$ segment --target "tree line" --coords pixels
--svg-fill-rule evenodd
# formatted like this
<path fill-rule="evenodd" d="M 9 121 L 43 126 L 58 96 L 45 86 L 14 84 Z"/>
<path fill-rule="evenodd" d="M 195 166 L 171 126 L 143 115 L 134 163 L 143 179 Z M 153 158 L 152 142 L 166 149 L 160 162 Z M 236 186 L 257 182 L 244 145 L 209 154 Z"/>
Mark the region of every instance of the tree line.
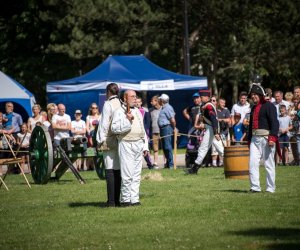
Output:
<path fill-rule="evenodd" d="M 34 93 L 39 103 L 46 104 L 46 82 L 71 78 L 87 72 L 99 65 L 108 55 L 122 55 L 143 54 L 160 66 L 175 72 L 183 73 L 184 65 L 183 45 L 184 23 L 183 0 L 95 0 L 91 1 L 77 0 L 10 0 L 0 9 L 0 70 L 14 78 Z M 253 75 L 258 74 L 262 76 L 266 86 L 274 89 L 289 90 L 298 83 L 300 75 L 299 59 L 300 43 L 300 2 L 291 0 L 252 1 L 248 0 L 186 0 L 187 7 L 191 73 L 196 76 L 203 75 L 208 77 L 209 86 L 218 94 L 234 101 L 241 90 L 248 90 Z"/>

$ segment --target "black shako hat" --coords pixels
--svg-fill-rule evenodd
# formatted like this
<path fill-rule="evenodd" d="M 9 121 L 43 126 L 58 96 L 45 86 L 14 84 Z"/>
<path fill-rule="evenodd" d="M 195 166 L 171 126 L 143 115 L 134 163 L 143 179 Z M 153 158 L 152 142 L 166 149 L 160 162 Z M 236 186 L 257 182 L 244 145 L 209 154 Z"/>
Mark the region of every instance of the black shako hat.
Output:
<path fill-rule="evenodd" d="M 254 83 L 253 83 L 251 87 L 250 86 L 249 97 L 250 97 L 252 93 L 259 94 L 257 95 L 265 96 L 266 94 L 263 88 L 260 84 Z"/>
<path fill-rule="evenodd" d="M 200 98 L 202 96 L 206 96 L 210 97 L 210 93 L 211 94 L 209 90 L 200 90 L 199 92 Z"/>

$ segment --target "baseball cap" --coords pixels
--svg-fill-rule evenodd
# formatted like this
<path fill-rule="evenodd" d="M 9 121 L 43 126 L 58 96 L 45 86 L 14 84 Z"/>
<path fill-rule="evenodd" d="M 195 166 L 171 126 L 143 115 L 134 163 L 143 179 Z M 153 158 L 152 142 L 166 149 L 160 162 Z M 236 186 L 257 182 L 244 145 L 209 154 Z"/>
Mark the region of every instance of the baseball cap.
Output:
<path fill-rule="evenodd" d="M 197 92 L 193 94 L 193 97 L 200 97 L 199 93 Z"/>
<path fill-rule="evenodd" d="M 165 94 L 163 94 L 158 98 L 164 101 L 169 101 L 169 96 Z"/>
<path fill-rule="evenodd" d="M 77 110 L 76 109 L 75 114 L 82 114 L 81 110 Z"/>

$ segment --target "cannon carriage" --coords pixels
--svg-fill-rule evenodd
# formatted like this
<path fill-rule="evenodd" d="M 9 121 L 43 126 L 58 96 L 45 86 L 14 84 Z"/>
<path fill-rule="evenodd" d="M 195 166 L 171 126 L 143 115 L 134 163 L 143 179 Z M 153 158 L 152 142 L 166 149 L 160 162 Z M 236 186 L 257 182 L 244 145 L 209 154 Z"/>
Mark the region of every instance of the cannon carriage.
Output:
<path fill-rule="evenodd" d="M 50 179 L 59 180 L 64 173 L 65 173 L 69 168 L 81 184 L 85 183 L 78 170 L 72 164 L 79 158 L 88 158 L 92 157 L 94 161 L 97 175 L 100 179 L 104 179 L 103 160 L 102 153 L 96 150 L 96 148 L 87 148 L 86 143 L 87 143 L 86 138 L 75 139 L 73 138 L 66 138 L 61 140 L 60 146 L 54 147 L 47 127 L 43 126 L 36 126 L 32 132 L 30 142 L 29 152 L 30 156 L 30 165 L 32 177 L 36 184 L 46 184 Z"/>

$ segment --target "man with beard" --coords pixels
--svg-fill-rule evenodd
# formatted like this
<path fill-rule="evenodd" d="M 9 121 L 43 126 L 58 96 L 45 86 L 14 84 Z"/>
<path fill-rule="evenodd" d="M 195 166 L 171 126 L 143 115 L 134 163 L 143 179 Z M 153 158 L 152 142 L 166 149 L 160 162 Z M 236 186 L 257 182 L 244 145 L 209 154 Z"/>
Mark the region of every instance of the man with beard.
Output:
<path fill-rule="evenodd" d="M 249 128 L 248 143 L 250 143 L 250 157 L 249 162 L 250 184 L 250 192 L 260 192 L 261 190 L 259 176 L 259 168 L 260 160 L 263 159 L 265 167 L 267 173 L 266 178 L 267 192 L 274 193 L 275 191 L 275 160 L 274 156 L 276 150 L 275 145 L 279 146 L 278 141 L 279 123 L 277 117 L 276 107 L 272 103 L 265 100 L 265 90 L 258 84 L 254 83 L 250 90 L 250 96 L 254 104 L 251 110 Z"/>

